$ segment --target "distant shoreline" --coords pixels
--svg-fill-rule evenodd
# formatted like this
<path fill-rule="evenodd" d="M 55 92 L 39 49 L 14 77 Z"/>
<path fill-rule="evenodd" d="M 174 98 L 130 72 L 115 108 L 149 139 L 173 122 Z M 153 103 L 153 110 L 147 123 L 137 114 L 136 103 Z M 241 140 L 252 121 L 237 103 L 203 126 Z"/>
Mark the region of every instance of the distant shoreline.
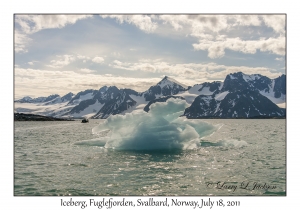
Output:
<path fill-rule="evenodd" d="M 58 118 L 47 116 L 38 115 L 32 114 L 16 113 L 14 113 L 14 121 L 76 121 L 73 119 L 68 119 Z"/>
<path fill-rule="evenodd" d="M 73 119 L 68 119 L 58 118 L 47 116 L 37 115 L 33 114 L 15 113 L 14 114 L 14 121 L 76 121 Z M 258 116 L 247 118 L 240 117 L 240 118 L 236 117 L 232 118 L 224 118 L 213 116 L 206 116 L 208 117 L 192 118 L 186 118 L 189 119 L 286 119 L 286 116 L 276 116 L 278 117 L 272 116 Z"/>

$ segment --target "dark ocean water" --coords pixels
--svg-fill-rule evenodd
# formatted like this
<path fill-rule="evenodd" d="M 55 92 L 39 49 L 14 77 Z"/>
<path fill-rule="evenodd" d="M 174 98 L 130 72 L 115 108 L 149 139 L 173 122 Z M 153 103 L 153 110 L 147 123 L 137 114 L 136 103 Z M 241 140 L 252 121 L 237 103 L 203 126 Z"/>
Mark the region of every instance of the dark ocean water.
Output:
<path fill-rule="evenodd" d="M 120 150 L 108 149 L 85 140 L 95 139 L 92 130 L 101 120 L 91 120 L 90 123 L 83 124 L 79 121 L 67 122 L 15 122 L 14 143 L 14 195 L 43 195 L 47 196 L 58 195 L 107 195 L 111 196 L 140 195 L 179 195 L 286 195 L 286 127 L 285 120 L 201 120 L 213 125 L 220 125 L 219 129 L 211 135 L 202 137 L 201 147 L 190 150 L 164 150 L 148 151 Z"/>

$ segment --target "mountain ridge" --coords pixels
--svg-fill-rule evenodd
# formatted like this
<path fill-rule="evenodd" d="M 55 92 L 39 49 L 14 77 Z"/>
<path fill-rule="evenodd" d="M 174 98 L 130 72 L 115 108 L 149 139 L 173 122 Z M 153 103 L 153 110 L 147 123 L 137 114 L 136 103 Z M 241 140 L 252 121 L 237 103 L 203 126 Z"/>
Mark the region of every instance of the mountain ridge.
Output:
<path fill-rule="evenodd" d="M 160 81 L 143 92 L 138 92 L 129 88 L 119 89 L 115 86 L 104 86 L 97 90 L 90 89 L 78 92 L 77 94 L 69 93 L 62 97 L 57 94 L 54 94 L 47 97 L 40 97 L 36 98 L 26 97 L 15 101 L 18 105 L 14 111 L 20 112 L 38 114 L 43 114 L 47 116 L 71 118 L 80 118 L 84 117 L 95 118 L 106 118 L 112 115 L 129 113 L 136 110 L 149 110 L 150 105 L 158 102 L 162 103 L 171 98 L 177 98 L 184 99 L 190 105 L 184 112 L 184 116 L 188 118 L 221 117 L 219 118 L 248 118 L 260 116 L 277 117 L 285 116 L 285 112 L 277 105 L 284 106 L 286 97 L 286 75 L 284 74 L 274 79 L 258 74 L 247 75 L 242 72 L 236 72 L 227 75 L 223 81 L 206 82 L 189 86 L 184 85 L 172 78 L 173 77 L 166 76 Z M 41 111 L 30 107 L 36 105 Z M 268 109 L 264 108 L 267 104 Z"/>

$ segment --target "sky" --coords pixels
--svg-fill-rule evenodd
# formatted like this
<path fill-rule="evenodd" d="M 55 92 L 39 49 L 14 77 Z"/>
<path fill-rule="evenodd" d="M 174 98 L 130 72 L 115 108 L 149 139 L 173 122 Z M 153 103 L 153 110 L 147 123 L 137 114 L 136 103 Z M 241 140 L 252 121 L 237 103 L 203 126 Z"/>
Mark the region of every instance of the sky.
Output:
<path fill-rule="evenodd" d="M 260 74 L 271 78 L 275 78 L 286 73 L 286 15 L 282 14 L 272 15 L 214 15 L 184 14 L 168 15 L 158 14 L 112 15 L 108 14 L 96 15 L 36 15 L 14 14 L 14 80 L 15 100 L 25 96 L 36 97 L 54 94 L 64 95 L 70 92 L 76 93 L 88 89 L 98 89 L 102 87 L 115 85 L 119 88 L 130 88 L 140 92 L 147 90 L 151 86 L 159 82 L 165 75 L 169 76 L 186 85 L 200 84 L 204 82 L 223 81 L 227 74 L 241 71 L 247 74 Z"/>

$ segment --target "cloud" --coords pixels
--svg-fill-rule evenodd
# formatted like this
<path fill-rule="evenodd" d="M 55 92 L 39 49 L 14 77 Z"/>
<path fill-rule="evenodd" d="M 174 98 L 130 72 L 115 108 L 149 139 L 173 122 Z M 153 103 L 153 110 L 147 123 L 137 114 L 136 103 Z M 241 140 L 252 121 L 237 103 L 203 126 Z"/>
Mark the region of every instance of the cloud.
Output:
<path fill-rule="evenodd" d="M 77 55 L 77 58 L 80 59 L 85 59 L 83 60 L 88 59 L 92 59 L 90 57 L 82 55 Z"/>
<path fill-rule="evenodd" d="M 192 34 L 204 33 L 213 32 L 218 32 L 227 28 L 228 26 L 227 22 L 228 16 L 224 15 L 196 15 L 192 14 L 194 15 L 160 15 L 156 18 L 164 23 L 162 24 L 169 24 L 177 31 L 183 30 L 187 30 L 187 33 Z"/>
<path fill-rule="evenodd" d="M 232 18 L 235 23 L 232 25 L 236 26 L 234 25 L 250 26 L 252 25 L 253 26 L 259 26 L 263 23 L 262 22 L 260 18 L 260 16 L 256 15 L 238 15 L 234 16 L 230 16 L 229 19 L 232 17 Z"/>
<path fill-rule="evenodd" d="M 209 58 L 213 59 L 225 56 L 225 50 L 227 49 L 248 54 L 254 54 L 259 50 L 262 52 L 267 52 L 279 55 L 285 55 L 285 15 L 193 15 L 132 15 L 128 16 L 124 15 L 106 15 L 101 17 L 108 18 L 106 17 L 115 18 L 120 23 L 127 22 L 135 25 L 142 30 L 147 32 L 151 32 L 164 35 L 169 34 L 174 38 L 175 34 L 187 35 L 198 39 L 198 43 L 193 43 L 194 50 L 207 50 Z M 251 30 L 247 28 L 241 31 L 239 27 L 248 27 L 248 26 L 259 27 L 258 30 L 263 30 L 267 27 L 272 28 L 275 32 L 273 36 L 267 39 L 263 37 L 253 38 L 249 39 L 249 37 L 257 36 L 257 30 Z M 151 30 L 147 30 L 138 23 L 147 23 L 155 27 Z M 167 25 L 171 26 L 168 29 Z M 247 33 L 248 37 L 245 36 Z"/>
<path fill-rule="evenodd" d="M 15 52 L 20 53 L 24 53 L 28 51 L 26 48 L 26 45 L 32 40 L 29 38 L 24 34 L 20 33 L 20 31 L 16 30 L 15 31 L 14 35 L 15 37 L 14 41 L 15 49 L 14 47 Z"/>
<path fill-rule="evenodd" d="M 120 24 L 123 24 L 125 22 L 132 24 L 139 28 L 141 30 L 147 32 L 145 33 L 150 33 L 154 31 L 157 27 L 157 23 L 152 21 L 151 17 L 147 15 L 101 15 L 102 18 L 113 18 L 117 20 Z"/>
<path fill-rule="evenodd" d="M 104 58 L 102 57 L 94 57 L 92 60 L 93 62 L 98 63 L 103 63 L 104 62 Z"/>
<path fill-rule="evenodd" d="M 281 34 L 285 33 L 285 29 L 286 23 L 285 24 L 286 18 L 286 16 L 284 15 L 263 15 L 262 17 L 266 26 L 273 28 L 274 31 Z"/>
<path fill-rule="evenodd" d="M 283 33 L 285 32 L 285 15 L 153 15 L 149 16 L 143 15 L 113 15 L 111 16 L 103 16 L 117 19 L 121 23 L 126 22 L 134 24 L 142 30 L 149 32 L 154 32 L 154 30 L 146 30 L 137 23 L 146 22 L 154 26 L 155 26 L 155 32 L 159 34 L 164 25 L 170 25 L 174 29 L 173 32 L 183 31 L 190 36 L 198 38 L 198 43 L 194 43 L 193 46 L 195 50 L 208 50 L 208 57 L 212 59 L 223 57 L 225 54 L 225 49 L 241 52 L 247 54 L 254 54 L 259 50 L 263 52 L 268 52 L 279 55 L 285 55 L 285 37 Z M 250 39 L 247 37 L 243 38 L 243 31 L 238 34 L 228 36 L 229 32 L 241 26 L 251 26 L 262 27 L 262 23 L 271 28 L 278 34 L 274 34 L 275 37 L 255 39 Z M 250 34 L 255 32 L 248 30 Z M 263 29 L 261 27 L 258 31 Z"/>
<path fill-rule="evenodd" d="M 283 61 L 283 57 L 278 57 L 274 59 L 277 61 Z"/>
<path fill-rule="evenodd" d="M 53 28 L 62 28 L 66 26 L 68 24 L 73 24 L 77 22 L 79 20 L 89 18 L 93 16 L 91 15 L 15 15 L 15 22 L 20 25 L 21 28 L 23 32 L 27 34 L 31 34 L 39 31 L 44 29 Z"/>
<path fill-rule="evenodd" d="M 187 85 L 193 85 L 197 82 L 203 82 L 213 80 L 224 80 L 227 74 L 241 71 L 247 74 L 261 74 L 273 78 L 280 76 L 281 74 L 273 71 L 273 69 L 262 67 L 235 66 L 229 66 L 217 64 L 212 62 L 210 63 L 192 63 L 172 64 L 158 60 L 153 60 L 145 59 L 135 63 L 123 62 L 116 59 L 110 66 L 114 68 L 127 70 L 132 71 L 141 71 L 155 73 L 159 73 L 164 75 L 173 76 L 179 81 Z"/>
<path fill-rule="evenodd" d="M 93 72 L 86 74 L 82 74 L 82 69 L 79 72 L 71 71 L 45 70 L 41 69 L 23 68 L 15 67 L 14 75 L 15 83 L 15 94 L 19 97 L 27 96 L 29 92 L 33 97 L 44 96 L 56 93 L 57 94 L 63 95 L 69 92 L 77 93 L 91 87 L 98 89 L 104 86 L 116 86 L 119 88 L 129 88 L 133 89 L 137 91 L 144 91 L 152 85 L 156 84 L 162 78 L 137 78 L 116 76 L 109 74 L 105 75 L 93 74 Z M 83 68 L 83 71 L 90 71 L 88 70 Z"/>
<path fill-rule="evenodd" d="M 285 32 L 285 15 L 196 15 L 158 15 L 155 19 L 163 21 L 163 24 L 169 24 L 177 31 L 181 29 L 188 30 L 191 35 L 194 36 L 198 34 L 206 34 L 210 32 L 227 32 L 239 26 L 261 26 L 264 22 L 266 26 L 272 28 L 275 32 L 280 33 Z M 160 25 L 157 26 L 160 27 Z"/>
<path fill-rule="evenodd" d="M 158 16 L 161 21 L 162 19 L 164 25 L 165 24 L 169 24 L 177 31 L 183 28 L 183 25 L 181 24 L 185 24 L 187 21 L 187 16 L 185 15 L 180 15 L 176 16 L 172 15 L 162 15 Z"/>
<path fill-rule="evenodd" d="M 32 65 L 30 66 L 35 65 L 33 64 L 39 62 L 37 61 L 29 61 L 31 62 L 27 62 L 27 64 Z"/>
<path fill-rule="evenodd" d="M 86 69 L 88 68 L 83 68 L 77 71 L 80 73 L 89 74 L 97 72 L 95 71 L 97 70 Z"/>
<path fill-rule="evenodd" d="M 154 73 L 158 71 L 157 70 L 155 66 L 146 62 L 134 63 L 132 63 L 122 62 L 118 60 L 114 60 L 112 65 L 111 63 L 111 66 L 114 68 L 123 69 L 133 71 L 141 70 L 142 71 L 150 72 Z"/>
<path fill-rule="evenodd" d="M 261 26 L 263 21 L 266 26 L 273 28 L 275 32 L 280 33 L 284 32 L 285 28 L 285 15 L 266 15 L 262 16 L 256 15 L 161 15 L 158 19 L 165 21 L 162 23 L 172 25 L 175 31 L 182 30 L 186 30 L 189 35 L 199 39 L 198 44 L 194 43 L 193 46 L 195 50 L 208 50 L 208 57 L 213 59 L 225 56 L 225 49 L 229 49 L 234 51 L 238 51 L 243 53 L 254 54 L 258 50 L 265 52 L 270 52 L 274 54 L 283 55 L 285 54 L 285 37 L 281 35 L 277 37 L 271 37 L 268 39 L 262 38 L 255 40 L 256 39 L 248 40 L 243 40 L 243 33 L 235 35 L 237 37 L 229 37 L 230 31 L 239 26 Z"/>
<path fill-rule="evenodd" d="M 100 56 L 95 57 L 92 59 L 88 56 L 82 55 L 78 55 L 80 54 L 74 55 L 67 54 L 65 55 L 59 55 L 55 56 L 59 59 L 54 59 L 50 61 L 51 64 L 45 66 L 47 66 L 53 68 L 62 68 L 77 60 L 82 60 L 83 63 L 85 63 L 89 60 L 91 60 L 96 63 L 103 63 L 104 59 L 103 57 L 98 57 Z M 86 71 L 85 73 L 87 73 Z"/>
<path fill-rule="evenodd" d="M 252 54 L 256 53 L 257 49 L 263 52 L 268 52 L 279 55 L 285 55 L 285 37 L 271 38 L 267 39 L 253 40 L 242 40 L 238 37 L 236 38 L 227 38 L 223 40 L 217 40 L 213 41 L 209 40 L 200 40 L 198 44 L 193 44 L 194 49 L 197 50 L 208 50 L 208 57 L 212 58 L 216 58 L 223 57 L 225 53 L 225 49 L 227 49 L 244 53 Z"/>
<path fill-rule="evenodd" d="M 60 59 L 58 60 L 53 60 L 49 61 L 52 63 L 50 65 L 46 65 L 52 68 L 61 68 L 68 65 L 72 62 L 75 61 L 75 57 L 72 55 L 64 55 L 62 56 L 56 56 Z"/>

